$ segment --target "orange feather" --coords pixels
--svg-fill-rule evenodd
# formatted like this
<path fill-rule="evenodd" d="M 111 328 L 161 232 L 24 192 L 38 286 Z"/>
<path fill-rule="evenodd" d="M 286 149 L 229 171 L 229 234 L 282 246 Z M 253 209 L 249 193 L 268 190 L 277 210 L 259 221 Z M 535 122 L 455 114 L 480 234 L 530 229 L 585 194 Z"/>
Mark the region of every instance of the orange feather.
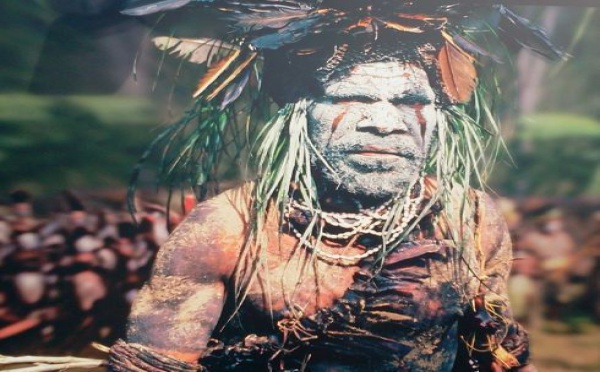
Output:
<path fill-rule="evenodd" d="M 243 72 L 248 65 L 256 58 L 257 54 L 256 52 L 252 52 L 220 85 L 207 97 L 208 102 L 213 99 L 232 81 Z"/>
<path fill-rule="evenodd" d="M 413 26 L 409 26 L 403 25 L 399 23 L 390 21 L 384 21 L 385 26 L 392 29 L 403 32 L 416 33 L 421 33 L 425 32 L 421 28 Z"/>
<path fill-rule="evenodd" d="M 209 68 L 205 75 L 201 79 L 198 84 L 193 94 L 193 97 L 196 98 L 199 96 L 213 83 L 225 72 L 238 57 L 242 51 L 240 49 L 236 49 L 231 53 Z"/>

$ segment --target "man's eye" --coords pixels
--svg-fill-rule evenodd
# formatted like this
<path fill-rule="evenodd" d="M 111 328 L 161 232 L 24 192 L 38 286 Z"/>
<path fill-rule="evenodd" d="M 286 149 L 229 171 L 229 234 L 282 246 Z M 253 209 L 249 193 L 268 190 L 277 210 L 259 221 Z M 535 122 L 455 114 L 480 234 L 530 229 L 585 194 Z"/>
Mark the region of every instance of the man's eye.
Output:
<path fill-rule="evenodd" d="M 391 100 L 391 103 L 397 106 L 403 105 L 408 106 L 414 106 L 418 105 L 422 106 L 431 104 L 433 103 L 428 97 L 418 96 L 408 96 L 404 97 L 401 97 Z"/>
<path fill-rule="evenodd" d="M 376 99 L 366 96 L 343 96 L 339 97 L 331 97 L 330 99 L 331 103 L 337 104 L 352 103 L 372 103 L 376 102 Z"/>

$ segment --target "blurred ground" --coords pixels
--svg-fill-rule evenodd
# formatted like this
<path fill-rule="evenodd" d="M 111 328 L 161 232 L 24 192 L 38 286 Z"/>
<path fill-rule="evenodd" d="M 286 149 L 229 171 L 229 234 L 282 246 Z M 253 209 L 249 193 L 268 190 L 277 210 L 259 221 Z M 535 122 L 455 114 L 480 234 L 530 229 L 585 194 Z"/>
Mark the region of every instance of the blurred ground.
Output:
<path fill-rule="evenodd" d="M 532 330 L 531 334 L 533 347 L 533 355 L 536 365 L 540 372 L 600 372 L 600 326 L 586 322 L 577 326 L 582 327 L 573 332 L 572 325 L 556 322 L 545 322 L 540 330 Z M 92 358 L 105 358 L 106 354 L 88 346 L 75 353 L 74 355 Z M 86 371 L 99 372 L 104 370 L 98 367 L 97 369 L 86 369 Z M 8 368 L 4 369 L 0 366 L 0 370 L 9 370 Z M 37 354 L 34 350 L 29 354 Z M 72 371 L 84 371 L 75 369 Z"/>
<path fill-rule="evenodd" d="M 582 329 L 577 333 L 572 333 L 568 332 L 568 326 L 563 323 L 546 323 L 543 330 L 535 330 L 531 332 L 533 348 L 533 357 L 540 372 L 561 372 L 565 371 L 574 372 L 583 372 L 600 371 L 600 326 L 589 324 L 582 325 Z"/>

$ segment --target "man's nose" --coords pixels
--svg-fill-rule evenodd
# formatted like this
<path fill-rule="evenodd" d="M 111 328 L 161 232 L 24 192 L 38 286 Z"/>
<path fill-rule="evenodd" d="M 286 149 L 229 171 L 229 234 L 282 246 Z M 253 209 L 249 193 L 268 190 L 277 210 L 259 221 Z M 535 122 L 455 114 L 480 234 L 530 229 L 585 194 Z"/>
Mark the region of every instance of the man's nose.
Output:
<path fill-rule="evenodd" d="M 374 102 L 361 107 L 360 117 L 357 122 L 356 129 L 358 131 L 369 132 L 380 135 L 388 135 L 394 133 L 405 133 L 409 131 L 409 129 L 404 121 L 400 111 L 392 104 L 388 102 Z"/>

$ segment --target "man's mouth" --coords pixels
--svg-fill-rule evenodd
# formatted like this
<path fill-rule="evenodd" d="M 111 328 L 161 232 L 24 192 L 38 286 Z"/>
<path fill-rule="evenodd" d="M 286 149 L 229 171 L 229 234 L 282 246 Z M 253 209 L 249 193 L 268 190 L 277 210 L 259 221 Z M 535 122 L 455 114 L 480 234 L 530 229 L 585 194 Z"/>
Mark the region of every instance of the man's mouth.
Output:
<path fill-rule="evenodd" d="M 373 146 L 366 146 L 359 148 L 353 149 L 346 152 L 350 155 L 358 155 L 366 157 L 391 158 L 394 157 L 405 157 L 407 158 L 412 156 L 412 153 L 393 148 Z"/>

